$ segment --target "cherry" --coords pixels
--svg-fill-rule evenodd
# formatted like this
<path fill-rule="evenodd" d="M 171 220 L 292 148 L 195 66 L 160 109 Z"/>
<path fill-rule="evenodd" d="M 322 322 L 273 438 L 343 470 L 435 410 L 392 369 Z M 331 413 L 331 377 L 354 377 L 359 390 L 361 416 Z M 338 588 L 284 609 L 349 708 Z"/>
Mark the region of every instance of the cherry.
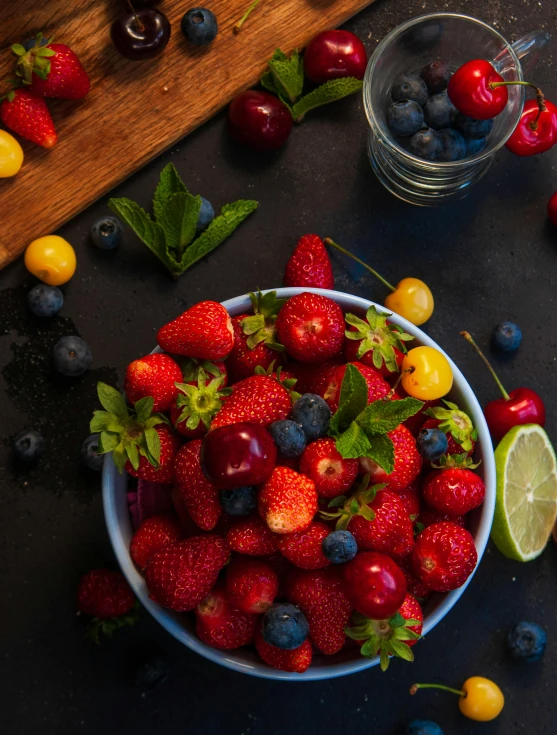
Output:
<path fill-rule="evenodd" d="M 238 95 L 230 104 L 228 112 L 228 118 L 229 128 L 233 138 L 238 142 L 258 151 L 273 151 L 282 147 L 291 134 L 293 122 L 292 115 L 286 106 L 276 97 L 265 91 L 248 90 Z"/>
<path fill-rule="evenodd" d="M 152 8 L 145 8 L 135 11 L 130 4 L 130 11 L 118 17 L 111 25 L 111 38 L 114 45 L 121 55 L 132 60 L 141 60 L 153 58 L 161 53 L 169 41 L 171 30 L 169 21 L 163 13 Z"/>
<path fill-rule="evenodd" d="M 333 79 L 348 77 L 363 79 L 367 65 L 367 54 L 364 45 L 357 36 L 347 31 L 339 30 L 330 30 L 318 34 L 307 46 L 304 53 L 304 71 L 307 78 L 316 84 L 320 84 Z"/>
<path fill-rule="evenodd" d="M 407 590 L 407 583 L 404 573 L 394 560 L 385 554 L 374 552 L 360 552 L 353 560 L 344 565 L 343 574 L 346 594 L 358 612 L 372 619 L 378 620 L 392 617 L 403 603 Z"/>
<path fill-rule="evenodd" d="M 557 107 L 542 96 L 536 100 L 532 99 L 526 101 L 518 124 L 506 143 L 506 147 L 513 153 L 520 156 L 529 156 L 545 152 L 554 146 L 557 142 Z"/>
<path fill-rule="evenodd" d="M 557 192 L 551 196 L 548 202 L 547 207 L 547 214 L 549 218 L 553 225 L 557 226 Z"/>
<path fill-rule="evenodd" d="M 261 425 L 242 422 L 211 430 L 205 437 L 201 447 L 200 460 L 203 471 L 209 480 L 222 489 L 229 489 L 260 484 L 269 477 L 276 463 L 277 453 L 276 446 L 269 432 Z"/>
<path fill-rule="evenodd" d="M 474 347 L 490 371 L 502 394 L 502 398 L 491 401 L 484 407 L 484 415 L 488 426 L 494 440 L 499 442 L 511 428 L 515 426 L 533 423 L 541 426 L 545 425 L 546 414 L 544 404 L 540 396 L 534 390 L 524 387 L 520 387 L 507 393 L 492 367 L 471 336 L 468 332 L 464 331 L 460 334 Z"/>
<path fill-rule="evenodd" d="M 465 63 L 454 73 L 449 82 L 447 90 L 449 98 L 455 107 L 464 115 L 481 120 L 494 118 L 502 112 L 508 102 L 508 92 L 506 83 L 490 63 L 482 59 L 475 59 Z"/>

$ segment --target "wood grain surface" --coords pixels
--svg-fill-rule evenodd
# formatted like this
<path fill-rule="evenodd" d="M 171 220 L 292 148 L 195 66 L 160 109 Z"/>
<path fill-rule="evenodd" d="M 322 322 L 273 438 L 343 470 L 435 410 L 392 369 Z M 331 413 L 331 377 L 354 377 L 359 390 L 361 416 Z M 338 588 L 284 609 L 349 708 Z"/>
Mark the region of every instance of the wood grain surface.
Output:
<path fill-rule="evenodd" d="M 219 21 L 219 37 L 207 48 L 193 48 L 181 35 L 179 23 L 189 4 L 175 0 L 166 0 L 159 5 L 172 23 L 172 36 L 166 50 L 158 59 L 135 62 L 122 58 L 112 47 L 109 34 L 111 21 L 127 7 L 122 0 L 3 0 L 0 28 L 0 80 L 10 76 L 13 63 L 9 45 L 33 36 L 39 31 L 73 47 L 92 79 L 91 91 L 83 101 L 48 101 L 60 140 L 50 152 L 23 141 L 25 160 L 22 170 L 13 179 L 0 179 L 0 269 L 17 257 L 33 238 L 49 233 L 221 109 L 232 97 L 258 80 L 276 46 L 287 52 L 302 47 L 316 32 L 337 26 L 374 0 L 263 0 L 237 36 L 232 30 L 251 0 L 207 0 L 206 5 L 215 12 Z"/>

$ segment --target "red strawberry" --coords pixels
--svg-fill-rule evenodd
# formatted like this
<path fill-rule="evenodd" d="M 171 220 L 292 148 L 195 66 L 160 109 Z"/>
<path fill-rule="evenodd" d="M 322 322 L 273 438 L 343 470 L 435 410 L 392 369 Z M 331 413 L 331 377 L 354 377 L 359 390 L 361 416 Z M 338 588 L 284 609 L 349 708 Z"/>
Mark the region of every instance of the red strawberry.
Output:
<path fill-rule="evenodd" d="M 171 497 L 174 509 L 178 517 L 183 537 L 188 538 L 199 534 L 199 528 L 193 521 L 187 509 L 183 495 L 178 486 L 176 485 L 172 488 Z M 220 533 L 220 528 L 218 532 Z"/>
<path fill-rule="evenodd" d="M 320 497 L 331 499 L 345 493 L 352 485 L 357 477 L 359 464 L 357 459 L 344 459 L 336 448 L 335 441 L 330 438 L 323 438 L 310 443 L 306 448 L 300 458 L 300 472 L 314 481 L 316 490 Z"/>
<path fill-rule="evenodd" d="M 264 341 L 255 344 L 252 349 L 248 345 L 248 336 L 243 332 L 242 324 L 245 319 L 249 319 L 251 315 L 243 314 L 232 318 L 232 323 L 234 331 L 234 345 L 232 351 L 227 359 L 227 364 L 231 382 L 236 382 L 253 375 L 256 367 L 260 366 L 267 370 L 272 363 L 278 359 L 278 353 L 270 348 Z"/>
<path fill-rule="evenodd" d="M 456 404 L 443 400 L 446 407 L 438 406 L 429 408 L 425 411 L 425 415 L 431 417 L 422 425 L 422 429 L 433 428 L 438 428 L 444 432 L 447 436 L 448 442 L 448 447 L 447 454 L 452 455 L 466 453 L 472 455 L 474 450 L 477 437 L 477 432 L 469 416 L 465 412 L 460 410 Z"/>
<path fill-rule="evenodd" d="M 309 635 L 315 646 L 324 654 L 331 655 L 341 650 L 345 641 L 345 635 L 344 631 L 349 621 L 352 610 L 352 606 L 345 594 L 339 570 L 335 568 L 330 568 L 325 570 L 305 571 L 295 571 L 286 582 L 286 593 L 288 600 L 297 605 L 301 608 L 309 623 Z"/>
<path fill-rule="evenodd" d="M 131 476 L 141 479 L 147 480 L 158 483 L 171 483 L 174 479 L 174 459 L 180 445 L 180 441 L 177 436 L 173 433 L 169 427 L 163 424 L 155 427 L 160 443 L 160 458 L 156 467 L 155 467 L 146 456 L 141 455 L 139 458 L 139 465 L 135 469 L 129 459 L 124 466 L 126 470 Z"/>
<path fill-rule="evenodd" d="M 377 491 L 373 500 L 367 503 L 365 507 L 361 506 L 357 513 L 350 518 L 347 528 L 356 538 L 358 549 L 376 551 L 399 557 L 405 556 L 411 552 L 413 545 L 413 526 L 404 504 L 397 494 L 387 489 Z M 360 502 L 365 502 L 367 496 L 365 491 Z M 371 510 L 371 515 L 366 511 L 366 507 Z M 347 504 L 351 503 L 350 499 Z"/>
<path fill-rule="evenodd" d="M 398 490 L 396 494 L 402 502 L 411 520 L 415 520 L 419 516 L 421 507 L 419 483 L 415 479 L 408 487 Z"/>
<path fill-rule="evenodd" d="M 200 459 L 201 439 L 197 439 L 187 443 L 177 452 L 174 464 L 175 474 L 179 492 L 192 519 L 203 531 L 210 531 L 214 529 L 220 517 L 222 510 L 219 500 L 219 489 L 207 479 L 201 468 Z"/>
<path fill-rule="evenodd" d="M 47 149 L 53 148 L 57 141 L 57 136 L 53 122 L 44 99 L 23 88 L 18 88 L 7 93 L 0 105 L 0 119 L 9 129 L 28 140 Z"/>
<path fill-rule="evenodd" d="M 226 374 L 221 372 L 217 378 L 207 374 L 203 368 L 199 367 L 197 380 L 195 384 L 178 382 L 176 387 L 177 397 L 170 409 L 171 422 L 181 434 L 191 439 L 203 437 L 211 427 L 212 419 L 221 408 L 231 389 L 224 389 L 223 385 L 226 380 Z"/>
<path fill-rule="evenodd" d="M 321 295 L 305 292 L 289 299 L 280 311 L 276 321 L 276 329 L 280 341 L 285 347 L 288 354 L 293 358 L 301 362 L 314 363 L 323 362 L 339 354 L 342 349 L 344 337 L 344 317 L 341 307 L 334 301 Z"/>
<path fill-rule="evenodd" d="M 153 553 L 174 543 L 182 538 L 182 530 L 179 523 L 172 515 L 166 514 L 161 514 L 146 519 L 135 532 L 130 543 L 130 554 L 134 562 L 140 569 L 144 569 L 150 557 Z"/>
<path fill-rule="evenodd" d="M 425 528 L 436 523 L 446 521 L 454 523 L 464 528 L 466 527 L 466 517 L 463 515 L 453 515 L 441 512 L 427 506 L 422 507 L 422 508 L 418 518 L 419 523 Z"/>
<path fill-rule="evenodd" d="M 363 472 L 370 475 L 371 482 L 375 484 L 380 483 L 387 483 L 390 490 L 397 491 L 406 487 L 412 483 L 419 474 L 422 466 L 422 459 L 416 447 L 416 442 L 410 431 L 403 424 L 387 434 L 394 444 L 394 471 L 389 475 L 370 458 L 360 458 L 360 467 Z"/>
<path fill-rule="evenodd" d="M 285 419 L 293 406 L 288 390 L 275 379 L 266 375 L 255 375 L 241 381 L 233 386 L 232 392 L 221 409 L 214 418 L 211 425 L 213 429 L 223 426 L 243 422 L 257 423 L 266 426 L 275 421 Z"/>
<path fill-rule="evenodd" d="M 419 599 L 423 600 L 427 599 L 430 594 L 430 588 L 419 579 L 414 572 L 412 564 L 412 554 L 404 559 L 397 559 L 397 562 L 403 572 L 407 582 L 407 589 L 410 594 Z"/>
<path fill-rule="evenodd" d="M 477 553 L 472 535 L 467 530 L 452 522 L 442 522 L 429 526 L 419 534 L 416 540 L 412 556 L 412 562 L 415 574 L 432 590 L 442 592 L 453 590 L 463 585 L 475 568 L 477 561 Z"/>
<path fill-rule="evenodd" d="M 199 638 L 206 644 L 215 648 L 227 650 L 234 649 L 249 644 L 253 639 L 258 616 L 240 611 L 228 599 L 223 583 L 217 583 L 202 602 L 198 604 L 195 610 L 196 624 L 196 632 Z"/>
<path fill-rule="evenodd" d="M 309 234 L 301 238 L 287 264 L 284 277 L 284 285 L 294 287 L 310 287 L 328 289 L 334 289 L 334 280 L 331 262 L 323 241 L 317 235 Z"/>
<path fill-rule="evenodd" d="M 157 552 L 149 559 L 145 572 L 145 580 L 151 597 L 160 604 L 178 612 L 193 610 L 208 594 L 216 581 L 220 571 L 228 561 L 229 551 L 225 539 L 212 533 L 201 536 L 194 536 L 167 547 Z"/>
<path fill-rule="evenodd" d="M 125 391 L 129 403 L 134 404 L 141 399 L 147 396 L 152 396 L 154 400 L 153 411 L 168 411 L 179 393 L 175 383 L 182 383 L 182 372 L 177 362 L 167 355 L 162 353 L 154 353 L 138 359 L 129 364 L 126 370 L 125 383 Z"/>
<path fill-rule="evenodd" d="M 308 669 L 312 661 L 313 650 L 310 640 L 306 639 L 302 645 L 295 649 L 291 650 L 283 650 L 275 647 L 265 641 L 260 630 L 260 626 L 256 626 L 255 637 L 255 647 L 262 660 L 271 667 L 289 672 L 303 673 Z"/>
<path fill-rule="evenodd" d="M 379 312 L 373 304 L 367 311 L 365 321 L 352 314 L 346 314 L 345 319 L 348 325 L 344 350 L 346 362 L 359 361 L 368 366 L 379 370 L 384 377 L 400 371 L 406 348 L 404 343 L 413 339 L 411 335 L 406 333 L 388 321 L 386 312 Z"/>
<path fill-rule="evenodd" d="M 352 365 L 355 366 L 365 379 L 368 389 L 368 403 L 372 402 L 385 397 L 391 392 L 391 386 L 376 369 L 367 366 L 359 362 L 353 362 Z M 339 402 L 342 382 L 346 371 L 346 365 L 339 366 L 330 373 L 328 381 L 320 395 L 325 399 L 333 412 L 337 411 Z"/>
<path fill-rule="evenodd" d="M 482 504 L 485 496 L 485 486 L 481 478 L 470 469 L 454 467 L 445 469 L 435 470 L 426 476 L 424 481 L 422 491 L 425 501 L 433 508 L 441 512 L 453 515 L 463 515 Z"/>
<path fill-rule="evenodd" d="M 226 539 L 231 549 L 238 553 L 253 556 L 263 556 L 273 554 L 277 549 L 276 537 L 270 530 L 266 524 L 257 516 L 235 519 L 226 535 Z"/>
<path fill-rule="evenodd" d="M 121 572 L 102 569 L 96 569 L 88 572 L 80 579 L 77 595 L 78 611 L 97 618 L 105 619 L 123 616 L 130 612 L 135 604 L 135 597 L 127 581 Z"/>
<path fill-rule="evenodd" d="M 29 87 L 32 92 L 40 97 L 49 97 L 65 99 L 79 99 L 84 97 L 90 89 L 90 80 L 76 54 L 66 44 L 52 43 L 42 45 L 42 34 L 39 34 L 33 46 L 27 51 L 19 44 L 12 45 L 12 49 L 18 57 L 16 72 Z"/>
<path fill-rule="evenodd" d="M 192 306 L 173 321 L 165 325 L 158 331 L 157 338 L 158 343 L 164 351 L 204 360 L 221 360 L 227 357 L 234 345 L 234 332 L 230 317 L 225 309 L 221 304 L 211 301 L 203 301 Z"/>
<path fill-rule="evenodd" d="M 266 562 L 246 557 L 234 557 L 228 566 L 226 572 L 226 587 L 228 598 L 234 606 L 246 613 L 264 613 L 270 608 L 277 595 L 279 583 L 277 573 Z"/>
<path fill-rule="evenodd" d="M 277 542 L 279 551 L 291 562 L 299 568 L 308 570 L 321 569 L 330 566 L 330 562 L 324 555 L 322 549 L 322 543 L 325 537 L 329 535 L 330 531 L 329 526 L 317 521 L 313 521 L 309 527 L 304 531 L 284 535 L 280 536 Z"/>
<path fill-rule="evenodd" d="M 271 475 L 261 488 L 258 499 L 258 508 L 259 514 L 274 533 L 287 534 L 305 530 L 310 524 L 317 511 L 317 494 L 313 481 L 289 468 L 285 467 L 275 467 Z"/>
<path fill-rule="evenodd" d="M 323 396 L 333 370 L 341 364 L 340 358 L 336 358 L 332 360 L 317 364 L 296 362 L 289 362 L 287 366 L 288 371 L 297 381 L 295 385 L 296 391 L 301 394 L 312 393 Z"/>

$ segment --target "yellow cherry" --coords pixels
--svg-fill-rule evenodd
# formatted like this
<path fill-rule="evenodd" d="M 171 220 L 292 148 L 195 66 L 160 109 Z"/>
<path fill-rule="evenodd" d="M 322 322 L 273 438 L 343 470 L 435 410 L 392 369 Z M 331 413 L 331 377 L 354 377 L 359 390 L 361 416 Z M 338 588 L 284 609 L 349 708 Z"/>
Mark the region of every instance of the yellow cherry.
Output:
<path fill-rule="evenodd" d="M 26 268 L 34 275 L 42 281 L 53 286 L 59 286 L 70 280 L 76 270 L 76 258 L 74 249 L 64 238 L 54 235 L 49 235 L 37 239 L 30 243 L 25 252 L 24 260 Z"/>
<path fill-rule="evenodd" d="M 423 400 L 436 400 L 446 395 L 451 389 L 453 382 L 453 374 L 447 358 L 440 352 L 432 347 L 422 346 L 411 349 L 404 357 L 401 368 L 402 377 L 401 382 L 404 389 L 410 396 Z"/>
<path fill-rule="evenodd" d="M 401 280 L 397 285 L 394 291 L 385 298 L 384 305 L 390 310 L 401 316 L 417 326 L 424 324 L 432 315 L 434 308 L 434 300 L 431 291 L 427 285 L 418 278 L 408 277 Z"/>
<path fill-rule="evenodd" d="M 468 718 L 476 721 L 485 722 L 495 719 L 503 709 L 505 701 L 502 691 L 493 681 L 481 676 L 473 676 L 466 680 L 460 690 L 440 684 L 420 683 L 414 684 L 410 689 L 410 694 L 414 694 L 420 689 L 437 689 L 450 692 L 459 696 L 459 710 Z"/>
<path fill-rule="evenodd" d="M 10 134 L 4 130 L 0 130 L 0 178 L 7 178 L 16 175 L 19 171 L 23 162 L 23 151 L 18 141 Z"/>

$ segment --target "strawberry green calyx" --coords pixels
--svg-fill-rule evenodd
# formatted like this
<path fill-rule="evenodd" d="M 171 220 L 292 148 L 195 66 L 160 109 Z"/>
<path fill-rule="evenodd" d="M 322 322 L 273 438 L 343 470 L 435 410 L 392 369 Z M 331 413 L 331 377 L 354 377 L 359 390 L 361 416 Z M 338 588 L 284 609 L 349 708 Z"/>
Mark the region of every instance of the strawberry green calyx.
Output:
<path fill-rule="evenodd" d="M 38 33 L 33 46 L 28 51 L 22 44 L 13 44 L 10 49 L 18 58 L 16 69 L 17 76 L 21 78 L 24 84 L 29 85 L 32 83 L 32 76 L 34 72 L 41 79 L 46 80 L 50 72 L 51 65 L 49 58 L 56 55 L 56 51 L 48 48 L 48 44 L 52 43 L 52 38 L 43 41 L 43 33 Z"/>
<path fill-rule="evenodd" d="M 259 290 L 257 294 L 252 292 L 249 295 L 252 302 L 254 314 L 253 316 L 249 316 L 242 320 L 241 324 L 243 333 L 248 336 L 247 345 L 250 349 L 254 349 L 258 344 L 263 343 L 272 349 L 279 351 L 284 351 L 284 346 L 280 344 L 277 340 L 275 325 L 277 316 L 286 299 L 277 299 L 276 291 L 271 291 L 263 294 Z"/>
<path fill-rule="evenodd" d="M 100 433 L 98 451 L 101 454 L 112 452 L 114 461 L 121 474 L 128 460 L 134 469 L 138 469 L 141 456 L 145 457 L 154 468 L 159 466 L 161 449 L 159 437 L 155 427 L 161 424 L 168 424 L 168 420 L 161 414 L 152 412 L 154 401 L 152 397 L 148 396 L 141 399 L 134 404 L 134 410 L 130 412 L 122 394 L 116 389 L 100 381 L 97 385 L 98 398 L 105 411 L 94 411 L 93 417 L 90 423 L 90 432 Z"/>
<path fill-rule="evenodd" d="M 98 646 L 101 643 L 100 636 L 104 636 L 111 638 L 114 632 L 121 628 L 135 625 L 139 619 L 140 603 L 136 600 L 134 606 L 127 614 L 116 617 L 103 619 L 95 617 L 88 624 L 86 628 L 86 636 L 90 637 Z"/>
<path fill-rule="evenodd" d="M 473 447 L 472 441 L 477 441 L 477 432 L 470 418 L 464 411 L 460 410 L 456 404 L 443 400 L 447 408 L 439 407 L 430 408 L 425 411 L 425 415 L 429 416 L 441 421 L 438 428 L 445 433 L 450 434 L 459 445 L 466 451 L 471 451 Z"/>
<path fill-rule="evenodd" d="M 345 335 L 347 339 L 360 341 L 356 358 L 361 359 L 367 352 L 372 351 L 373 364 L 375 368 L 380 369 L 384 363 L 390 372 L 399 372 L 394 347 L 403 352 L 407 351 L 404 342 L 413 340 L 413 336 L 398 329 L 396 325 L 388 324 L 387 320 L 392 314 L 385 312 L 380 312 L 372 304 L 367 311 L 365 320 L 361 319 L 350 312 L 345 317 L 346 322 L 356 330 L 346 330 Z"/>
<path fill-rule="evenodd" d="M 214 378 L 218 378 L 224 374 L 215 363 L 207 360 L 199 360 L 195 358 L 186 357 L 176 359 L 182 371 L 184 382 L 190 383 L 198 380 L 199 372 L 200 367 L 208 375 Z"/>
<path fill-rule="evenodd" d="M 337 519 L 336 530 L 347 530 L 350 521 L 353 516 L 359 515 L 369 521 L 375 520 L 375 513 L 368 505 L 373 502 L 377 493 L 386 487 L 386 483 L 376 484 L 370 487 L 369 483 L 370 478 L 369 474 L 364 477 L 354 493 L 350 496 L 338 496 L 329 502 L 328 508 L 339 508 L 334 512 L 328 512 L 322 511 L 320 514 L 324 519 L 331 520 Z"/>
<path fill-rule="evenodd" d="M 475 469 L 481 464 L 481 460 L 478 462 L 474 462 L 471 457 L 465 454 L 454 454 L 452 455 L 445 455 L 440 458 L 438 464 L 432 464 L 432 467 L 436 469 L 449 469 L 453 468 L 466 469 Z"/>
<path fill-rule="evenodd" d="M 201 366 L 198 370 L 198 386 L 184 383 L 175 384 L 180 392 L 176 401 L 177 407 L 182 409 L 175 424 L 185 422 L 188 429 L 195 430 L 201 422 L 209 431 L 212 419 L 222 406 L 223 398 L 231 394 L 232 388 L 221 388 L 226 376 L 222 374 L 207 383 L 207 375 Z"/>
<path fill-rule="evenodd" d="M 411 662 L 415 659 L 413 653 L 406 641 L 416 641 L 422 636 L 409 628 L 421 625 L 421 621 L 410 619 L 405 619 L 400 613 L 396 613 L 392 618 L 383 620 L 373 620 L 355 612 L 353 616 L 354 626 L 345 629 L 346 635 L 352 639 L 364 642 L 360 650 L 363 656 L 371 658 L 380 655 L 380 664 L 382 671 L 386 671 L 389 665 L 389 656 L 394 656 Z"/>
<path fill-rule="evenodd" d="M 256 366 L 254 373 L 256 375 L 266 375 L 274 378 L 289 392 L 292 402 L 294 402 L 300 398 L 301 394 L 295 391 L 294 387 L 297 382 L 297 378 L 282 378 L 282 371 L 283 369 L 281 365 L 275 370 L 275 361 L 272 361 L 267 370 L 261 365 Z"/>

